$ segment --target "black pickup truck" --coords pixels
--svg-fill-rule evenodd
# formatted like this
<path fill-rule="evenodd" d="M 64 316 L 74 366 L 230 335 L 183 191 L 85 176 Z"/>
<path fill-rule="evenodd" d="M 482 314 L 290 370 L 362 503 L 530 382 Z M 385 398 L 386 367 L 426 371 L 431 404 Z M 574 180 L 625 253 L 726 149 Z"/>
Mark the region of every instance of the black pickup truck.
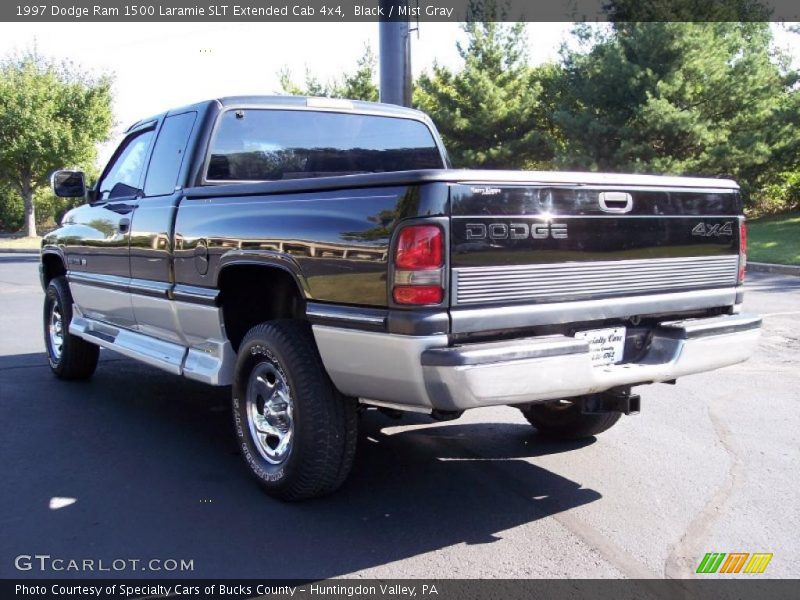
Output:
<path fill-rule="evenodd" d="M 231 385 L 235 433 L 249 468 L 271 495 L 291 501 L 334 491 L 348 475 L 356 448 L 358 412 L 366 407 L 426 413 L 437 419 L 452 419 L 471 407 L 515 405 L 541 433 L 564 439 L 597 435 L 640 406 L 631 386 L 660 382 L 745 361 L 754 350 L 761 319 L 741 313 L 746 234 L 738 186 L 730 180 L 585 173 L 453 170 L 432 121 L 421 112 L 390 105 L 300 97 L 231 97 L 173 110 L 133 124 L 94 187 L 87 189 L 82 172 L 58 171 L 51 178 L 56 196 L 86 198 L 85 204 L 68 212 L 59 228 L 44 238 L 41 259 L 45 342 L 53 373 L 64 379 L 88 379 L 96 368 L 99 346 L 209 385 Z"/>

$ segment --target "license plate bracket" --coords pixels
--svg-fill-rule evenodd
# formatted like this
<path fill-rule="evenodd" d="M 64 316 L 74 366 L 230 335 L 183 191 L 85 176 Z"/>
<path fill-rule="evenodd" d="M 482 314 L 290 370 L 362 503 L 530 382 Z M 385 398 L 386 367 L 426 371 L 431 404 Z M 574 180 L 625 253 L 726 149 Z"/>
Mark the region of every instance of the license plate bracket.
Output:
<path fill-rule="evenodd" d="M 589 345 L 591 362 L 594 367 L 605 366 L 611 364 L 617 364 L 623 360 L 626 335 L 626 327 L 614 327 L 610 328 L 605 328 L 579 331 L 574 334 L 575 339 L 585 339 Z"/>

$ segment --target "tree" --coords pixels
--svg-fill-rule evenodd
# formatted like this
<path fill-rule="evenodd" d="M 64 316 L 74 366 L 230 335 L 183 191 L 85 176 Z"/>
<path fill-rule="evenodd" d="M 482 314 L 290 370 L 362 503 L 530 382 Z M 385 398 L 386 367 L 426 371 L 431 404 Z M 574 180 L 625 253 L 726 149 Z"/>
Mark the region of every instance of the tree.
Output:
<path fill-rule="evenodd" d="M 358 60 L 354 71 L 343 75 L 341 79 L 323 83 L 314 75 L 306 69 L 305 85 L 301 86 L 295 83 L 288 68 L 281 70 L 279 74 L 280 82 L 283 92 L 287 94 L 306 96 L 341 98 L 369 101 L 377 101 L 379 97 L 378 87 L 375 83 L 375 75 L 377 60 L 371 48 L 367 43 L 364 49 L 364 53 Z"/>
<path fill-rule="evenodd" d="M 492 21 L 481 22 L 471 21 L 463 25 L 467 36 L 466 44 L 458 43 L 458 52 L 465 63 L 457 73 L 435 63 L 433 73 L 420 76 L 415 88 L 414 102 L 417 107 L 431 115 L 444 139 L 452 160 L 456 166 L 494 168 L 531 168 L 547 164 L 553 156 L 554 134 L 543 97 L 543 89 L 554 72 L 551 65 L 533 68 L 528 65 L 524 23 L 508 25 Z"/>
<path fill-rule="evenodd" d="M 557 161 L 563 166 L 604 170 L 734 176 L 751 188 L 771 170 L 797 160 L 798 135 L 797 92 L 793 89 L 798 79 L 785 57 L 773 50 L 771 32 L 766 22 L 625 22 L 599 31 L 580 25 L 574 33 L 585 47 L 562 50 L 564 79 L 561 106 L 554 116 L 566 139 Z"/>
<path fill-rule="evenodd" d="M 52 171 L 65 166 L 90 166 L 96 157 L 96 144 L 107 139 L 112 123 L 110 77 L 92 78 L 68 63 L 57 64 L 40 56 L 33 51 L 18 57 L 7 59 L 0 66 L 0 180 L 12 186 L 21 195 L 24 205 L 24 224 L 26 236 L 36 236 L 34 195 L 37 190 L 47 185 L 48 176 Z"/>
<path fill-rule="evenodd" d="M 610 21 L 619 22 L 680 22 L 769 21 L 772 13 L 763 0 L 679 0 L 649 0 L 645 2 L 638 0 L 609 0 L 603 7 Z"/>

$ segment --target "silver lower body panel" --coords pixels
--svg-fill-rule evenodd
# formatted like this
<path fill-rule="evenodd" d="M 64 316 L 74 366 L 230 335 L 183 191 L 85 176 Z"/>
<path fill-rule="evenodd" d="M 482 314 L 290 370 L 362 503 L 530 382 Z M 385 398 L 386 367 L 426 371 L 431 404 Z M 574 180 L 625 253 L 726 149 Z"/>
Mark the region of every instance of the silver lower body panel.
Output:
<path fill-rule="evenodd" d="M 487 406 L 528 404 L 601 392 L 617 387 L 662 382 L 739 363 L 748 359 L 753 352 L 760 333 L 760 318 L 748 315 L 730 315 L 721 317 L 664 322 L 656 329 L 648 352 L 636 363 L 596 366 L 592 363 L 588 343 L 565 336 L 543 336 L 503 342 L 447 347 L 446 336 L 396 336 L 319 326 L 313 328 L 323 361 L 334 383 L 343 394 L 398 406 L 452 411 Z"/>
<path fill-rule="evenodd" d="M 153 335 L 159 328 L 150 328 L 140 331 L 116 326 L 84 315 L 77 305 L 73 305 L 73 317 L 69 327 L 69 332 L 90 342 L 171 373 L 213 385 L 229 385 L 232 381 L 236 356 L 231 345 L 221 334 L 219 311 L 215 308 L 188 305 L 182 310 L 180 304 L 157 299 L 157 306 L 162 310 L 175 311 L 173 315 L 165 314 L 163 318 L 174 318 L 176 322 L 183 325 L 167 339 Z M 196 334 L 210 333 L 219 332 L 217 337 L 202 337 Z"/>
<path fill-rule="evenodd" d="M 430 348 L 446 346 L 448 342 L 446 335 L 437 335 L 417 337 L 346 329 L 321 325 L 313 325 L 313 333 L 326 370 L 339 391 L 348 396 L 376 400 L 385 404 L 407 405 L 429 409 L 431 405 L 426 389 L 420 357 L 424 351 Z"/>

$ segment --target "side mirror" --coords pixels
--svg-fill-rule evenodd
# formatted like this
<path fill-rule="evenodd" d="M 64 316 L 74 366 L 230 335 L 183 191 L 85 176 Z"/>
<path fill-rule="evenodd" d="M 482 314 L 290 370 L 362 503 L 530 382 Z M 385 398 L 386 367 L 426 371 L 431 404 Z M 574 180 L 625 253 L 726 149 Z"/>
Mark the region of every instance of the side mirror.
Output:
<path fill-rule="evenodd" d="M 54 194 L 58 197 L 69 198 L 84 197 L 87 193 L 85 182 L 84 173 L 80 171 L 68 170 L 60 170 L 53 173 L 51 177 L 51 184 Z"/>

